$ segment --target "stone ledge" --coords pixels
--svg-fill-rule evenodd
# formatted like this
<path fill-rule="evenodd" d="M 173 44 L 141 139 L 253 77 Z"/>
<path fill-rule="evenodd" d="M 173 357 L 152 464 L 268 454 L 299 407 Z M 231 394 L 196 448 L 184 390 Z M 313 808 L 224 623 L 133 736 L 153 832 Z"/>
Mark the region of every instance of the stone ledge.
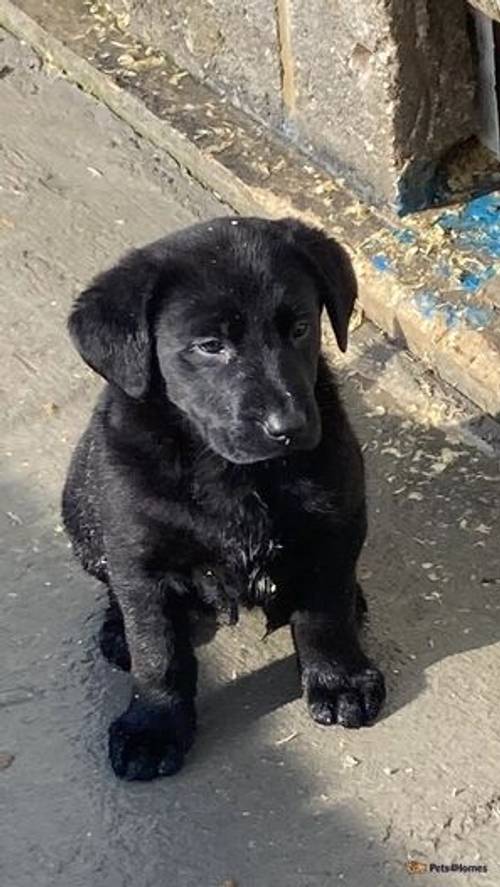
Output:
<path fill-rule="evenodd" d="M 441 218 L 433 211 L 400 224 L 359 202 L 344 185 L 307 161 L 296 149 L 274 137 L 219 98 L 162 55 L 158 55 L 121 31 L 115 19 L 104 14 L 94 18 L 81 0 L 22 0 L 17 6 L 8 0 L 0 0 L 0 25 L 28 43 L 50 64 L 64 72 L 65 76 L 102 101 L 144 137 L 165 150 L 197 180 L 217 193 L 239 213 L 273 216 L 294 215 L 326 229 L 350 250 L 360 284 L 360 302 L 365 314 L 394 339 L 400 341 L 444 379 L 476 403 L 481 410 L 493 416 L 500 416 L 500 314 L 489 294 L 497 270 L 495 250 L 481 250 L 474 239 L 464 239 L 460 220 L 470 212 L 470 206 Z"/>

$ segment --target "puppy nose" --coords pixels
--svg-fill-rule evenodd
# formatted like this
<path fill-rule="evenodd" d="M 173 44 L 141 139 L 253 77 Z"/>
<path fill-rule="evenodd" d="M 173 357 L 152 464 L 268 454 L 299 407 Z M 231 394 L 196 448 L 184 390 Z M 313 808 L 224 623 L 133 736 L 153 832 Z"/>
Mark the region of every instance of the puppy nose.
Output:
<path fill-rule="evenodd" d="M 305 414 L 299 410 L 283 412 L 275 411 L 270 412 L 263 423 L 263 427 L 267 436 L 286 445 L 290 443 L 293 437 L 305 427 L 307 420 Z"/>

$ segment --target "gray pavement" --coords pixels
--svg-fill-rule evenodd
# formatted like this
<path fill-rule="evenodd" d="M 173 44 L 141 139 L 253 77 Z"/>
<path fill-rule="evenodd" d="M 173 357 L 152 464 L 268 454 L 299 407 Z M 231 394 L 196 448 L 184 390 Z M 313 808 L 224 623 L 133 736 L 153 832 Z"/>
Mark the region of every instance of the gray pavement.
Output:
<path fill-rule="evenodd" d="M 404 869 L 407 856 L 439 864 L 487 865 L 489 873 L 419 875 L 418 884 L 500 885 L 500 646 L 499 460 L 493 451 L 459 430 L 469 419 L 444 391 L 426 398 L 425 385 L 367 324 L 354 333 L 351 354 L 341 371 L 345 396 L 366 453 L 372 528 L 361 571 L 373 613 L 365 642 L 388 676 L 389 696 L 384 716 L 370 729 L 352 732 L 313 726 L 297 696 L 297 682 L 288 633 L 283 629 L 263 644 L 260 618 L 247 616 L 236 629 L 222 629 L 212 644 L 202 649 L 198 740 L 184 770 L 175 778 L 138 786 L 117 782 L 105 758 L 106 724 L 125 704 L 128 680 L 101 660 L 95 641 L 104 605 L 103 591 L 73 562 L 59 523 L 59 494 L 71 448 L 86 419 L 100 384 L 73 353 L 63 326 L 72 298 L 90 277 L 125 251 L 191 221 L 226 212 L 216 197 L 194 182 L 172 161 L 6 34 L 0 34 L 0 153 L 1 322 L 3 446 L 1 491 L 2 605 L 0 692 L 0 887 L 208 887 L 322 887 L 339 883 L 356 887 L 399 887 L 411 879 Z"/>

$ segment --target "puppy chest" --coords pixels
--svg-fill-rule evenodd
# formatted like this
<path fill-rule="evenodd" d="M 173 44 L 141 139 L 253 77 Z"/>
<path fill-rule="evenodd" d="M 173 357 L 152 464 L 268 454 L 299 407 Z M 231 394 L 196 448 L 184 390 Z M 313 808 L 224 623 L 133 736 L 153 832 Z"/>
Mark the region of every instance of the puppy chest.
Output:
<path fill-rule="evenodd" d="M 240 579 L 243 596 L 250 602 L 256 602 L 265 594 L 272 592 L 272 584 L 268 574 L 272 565 L 282 550 L 283 546 L 279 532 L 272 515 L 266 505 L 257 494 L 242 498 L 239 507 L 232 510 L 220 527 L 219 542 L 222 559 Z"/>

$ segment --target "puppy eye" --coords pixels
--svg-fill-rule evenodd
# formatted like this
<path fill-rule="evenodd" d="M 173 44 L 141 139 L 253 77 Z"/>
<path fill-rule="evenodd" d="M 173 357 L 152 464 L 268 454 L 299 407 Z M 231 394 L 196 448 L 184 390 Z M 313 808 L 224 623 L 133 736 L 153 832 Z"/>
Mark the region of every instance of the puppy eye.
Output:
<path fill-rule="evenodd" d="M 306 321 L 297 321 L 293 326 L 291 330 L 291 336 L 293 340 L 299 340 L 303 338 L 308 334 L 310 327 L 309 323 Z"/>
<path fill-rule="evenodd" d="M 215 355 L 220 354 L 224 349 L 224 344 L 221 340 L 214 338 L 203 340 L 194 343 L 193 348 L 206 354 Z"/>

